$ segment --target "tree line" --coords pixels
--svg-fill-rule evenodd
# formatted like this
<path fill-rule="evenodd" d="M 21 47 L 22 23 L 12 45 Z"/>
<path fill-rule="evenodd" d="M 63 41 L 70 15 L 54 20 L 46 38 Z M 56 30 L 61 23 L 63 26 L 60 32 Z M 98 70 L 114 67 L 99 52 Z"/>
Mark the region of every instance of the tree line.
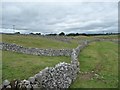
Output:
<path fill-rule="evenodd" d="M 62 32 L 58 34 L 54 33 L 55 34 L 45 34 L 45 36 L 91 36 L 104 35 L 115 35 L 120 34 L 120 33 L 98 33 L 94 34 L 80 33 L 72 33 L 66 34 L 63 32 Z M 43 35 L 40 33 L 29 33 L 29 35 Z M 16 32 L 13 34 L 22 34 L 20 32 Z"/>

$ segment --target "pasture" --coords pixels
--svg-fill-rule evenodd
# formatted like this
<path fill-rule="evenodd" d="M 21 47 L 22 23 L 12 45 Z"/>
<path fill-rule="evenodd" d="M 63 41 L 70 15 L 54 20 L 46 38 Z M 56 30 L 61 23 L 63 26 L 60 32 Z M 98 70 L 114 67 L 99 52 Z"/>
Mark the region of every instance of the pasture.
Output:
<path fill-rule="evenodd" d="M 80 52 L 78 59 L 80 63 L 80 72 L 77 77 L 77 78 L 72 84 L 70 87 L 71 88 L 114 88 L 118 87 L 118 43 L 108 42 L 104 41 L 106 42 L 95 42 L 91 43 L 84 49 Z M 60 62 L 65 62 L 69 63 L 71 59 L 70 57 L 62 56 L 51 57 L 49 56 L 40 56 L 28 55 L 14 52 L 6 51 L 2 51 L 2 80 L 9 79 L 7 80 L 20 79 L 26 79 L 29 77 L 34 75 L 46 67 L 52 67 L 59 63 Z M 45 48 L 62 49 L 70 49 L 75 48 L 82 42 L 80 41 L 88 40 L 92 40 L 96 38 L 103 38 L 112 39 L 116 39 L 117 37 L 116 35 L 106 36 L 80 36 L 72 37 L 70 40 L 70 42 L 63 42 L 58 40 L 47 38 L 42 37 L 38 36 L 26 35 L 28 36 L 22 35 L 2 35 L 2 41 L 5 42 L 9 43 L 13 43 L 27 47 Z M 70 38 L 71 38 L 71 37 L 67 37 Z"/>
<path fill-rule="evenodd" d="M 118 86 L 118 45 L 112 42 L 96 42 L 92 43 L 81 52 L 79 56 L 80 67 L 80 71 L 83 73 L 78 74 L 78 78 L 76 80 L 72 85 L 71 88 L 117 88 Z"/>
<path fill-rule="evenodd" d="M 43 56 L 39 56 L 29 55 L 13 52 L 8 51 L 4 51 L 2 52 L 3 56 L 3 64 L 2 62 L 3 68 L 2 66 L 3 72 L 2 71 L 3 76 L 2 79 L 4 80 L 6 79 L 10 80 L 17 79 L 26 79 L 31 76 L 33 76 L 41 70 L 47 67 L 51 67 L 59 63 L 60 62 L 70 62 L 70 57 L 60 56 L 62 57 L 57 57 Z"/>

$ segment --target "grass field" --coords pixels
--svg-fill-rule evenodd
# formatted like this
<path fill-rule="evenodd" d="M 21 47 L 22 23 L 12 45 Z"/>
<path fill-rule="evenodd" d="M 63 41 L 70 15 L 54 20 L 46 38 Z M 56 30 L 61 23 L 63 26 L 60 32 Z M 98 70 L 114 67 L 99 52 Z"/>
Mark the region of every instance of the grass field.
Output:
<path fill-rule="evenodd" d="M 61 56 L 57 57 L 43 56 L 37 56 L 22 54 L 14 52 L 7 51 L 3 51 L 2 54 L 3 54 L 2 67 L 2 78 L 3 80 L 8 79 L 8 80 L 19 79 L 26 79 L 31 76 L 35 75 L 37 73 L 41 70 L 45 68 L 46 67 L 52 67 L 60 62 L 70 62 L 70 57 Z"/>
<path fill-rule="evenodd" d="M 78 74 L 78 76 L 74 83 L 72 84 L 70 88 L 114 88 L 118 86 L 118 46 L 116 43 L 110 42 L 93 42 L 81 52 L 78 59 L 79 59 L 80 65 L 80 69 L 82 73 Z M 31 76 L 32 76 L 37 73 L 41 70 L 48 66 L 48 67 L 53 66 L 60 62 L 70 62 L 70 57 L 65 57 L 63 56 L 59 57 L 37 56 L 22 54 L 17 53 L 8 51 L 3 51 L 2 54 L 3 54 L 2 63 L 3 69 L 2 67 L 3 74 L 1 75 L 3 75 L 2 79 L 5 80 L 5 79 L 12 80 L 17 78 L 18 79 L 26 79 Z M 114 35 L 110 36 L 97 36 L 93 37 L 81 36 L 74 37 L 74 40 L 71 41 L 71 43 L 67 43 L 60 41 L 54 40 L 36 36 L 35 37 L 31 36 L 17 35 L 3 35 L 3 42 L 14 43 L 27 47 L 49 48 L 59 49 L 64 48 L 76 48 L 80 40 L 90 40 L 96 38 L 116 38 L 118 37 Z"/>
<path fill-rule="evenodd" d="M 119 38 L 118 35 L 102 35 L 98 36 L 94 36 L 94 38 L 98 38 L 109 39 L 118 39 Z"/>
<path fill-rule="evenodd" d="M 61 49 L 76 48 L 78 44 L 76 41 L 77 40 L 71 40 L 71 43 L 68 43 L 60 41 L 55 40 L 42 37 L 38 36 L 28 35 L 24 36 L 26 35 L 7 35 L 3 34 L 2 37 L 2 41 L 5 42 L 9 43 L 13 43 L 27 47 L 42 48 L 46 48 Z"/>
<path fill-rule="evenodd" d="M 118 35 L 100 35 L 96 36 L 77 36 L 73 38 L 85 40 L 84 39 L 90 40 L 98 38 L 103 39 L 118 39 Z"/>
<path fill-rule="evenodd" d="M 80 67 L 81 72 L 84 72 L 85 73 L 84 74 L 81 73 L 78 76 L 76 80 L 72 85 L 71 88 L 114 88 L 118 86 L 118 45 L 114 43 L 110 42 L 95 42 L 93 43 L 92 43 L 81 52 L 79 57 Z M 94 71 L 94 73 L 91 73 L 91 71 Z M 86 71 L 87 72 L 90 72 L 88 73 L 85 74 Z M 97 74 L 96 76 L 94 75 Z"/>
<path fill-rule="evenodd" d="M 2 82 L 2 51 L 0 49 L 0 85 Z"/>

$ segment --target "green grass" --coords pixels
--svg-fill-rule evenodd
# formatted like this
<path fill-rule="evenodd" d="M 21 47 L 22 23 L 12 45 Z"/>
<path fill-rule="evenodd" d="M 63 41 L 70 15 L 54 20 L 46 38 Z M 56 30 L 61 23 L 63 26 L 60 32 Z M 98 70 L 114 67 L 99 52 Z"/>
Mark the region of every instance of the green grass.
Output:
<path fill-rule="evenodd" d="M 58 64 L 60 62 L 70 62 L 70 57 L 62 56 L 57 57 L 43 56 L 36 56 L 23 54 L 7 51 L 3 51 L 2 53 L 3 57 L 2 64 L 2 78 L 3 80 L 8 79 L 8 80 L 19 79 L 26 79 L 31 76 L 35 75 L 37 73 L 41 70 L 45 68 L 46 67 L 54 67 L 54 65 Z"/>
<path fill-rule="evenodd" d="M 0 83 L 2 83 L 2 51 L 0 49 Z"/>
<path fill-rule="evenodd" d="M 3 34 L 2 37 L 2 41 L 5 42 L 9 43 L 13 43 L 24 46 L 24 47 L 28 47 L 41 48 L 46 48 L 61 49 L 70 49 L 68 48 L 72 49 L 70 48 L 76 48 L 78 44 L 79 43 L 75 43 L 77 42 L 72 40 L 71 43 L 68 43 L 64 42 L 51 39 L 38 36 L 30 35 L 7 35 Z"/>
<path fill-rule="evenodd" d="M 70 88 L 113 88 L 117 87 L 118 83 L 117 81 L 118 79 L 118 46 L 116 43 L 110 42 L 93 42 L 87 47 L 83 50 L 81 52 L 79 56 L 80 68 L 81 72 L 89 72 L 94 71 L 99 75 L 99 79 L 92 77 L 93 79 L 92 81 L 91 78 L 85 78 L 88 77 L 81 74 L 82 73 L 78 74 L 78 75 L 77 79 L 73 83 Z M 2 75 L 3 75 L 2 79 L 4 80 L 6 79 L 10 80 L 17 79 L 26 79 L 31 76 L 32 76 L 37 73 L 41 70 L 48 66 L 48 67 L 53 66 L 60 62 L 70 62 L 70 57 L 61 56 L 59 57 L 39 56 L 29 55 L 23 54 L 7 51 L 3 51 L 3 60 L 2 62 L 3 66 L 2 71 L 3 71 Z M 80 40 L 91 40 L 96 38 L 116 38 L 118 37 L 114 35 L 108 36 L 93 36 L 95 37 L 89 36 L 91 37 L 86 36 L 82 36 L 72 37 L 75 39 L 71 40 L 71 43 L 67 43 L 60 41 L 49 39 L 37 36 L 27 35 L 29 36 L 19 35 L 3 35 L 2 38 L 3 42 L 14 43 L 27 47 L 44 48 L 52 48 L 56 49 L 67 48 L 76 48 Z"/>
<path fill-rule="evenodd" d="M 93 76 L 93 80 L 92 80 L 88 78 L 85 77 L 88 77 L 89 75 L 84 77 L 84 79 L 82 76 L 84 75 L 80 74 L 78 75 L 77 79 L 71 86 L 71 88 L 114 88 L 118 86 L 118 80 L 117 82 L 118 78 L 118 45 L 114 43 L 110 42 L 95 42 L 93 43 L 92 43 L 81 52 L 79 56 L 80 68 L 80 69 L 82 72 L 86 72 L 97 71 L 95 72 L 99 75 L 99 79 L 98 79 L 94 77 Z M 103 77 L 101 80 L 102 75 Z"/>
<path fill-rule="evenodd" d="M 95 38 L 99 38 L 110 39 L 118 39 L 118 36 L 120 35 L 102 35 L 98 36 L 94 36 Z"/>
<path fill-rule="evenodd" d="M 41 48 L 46 48 L 61 49 L 67 49 L 76 48 L 77 47 L 79 42 L 81 41 L 79 40 L 92 40 L 96 38 L 109 38 L 107 39 L 112 38 L 118 38 L 118 36 L 116 35 L 111 35 L 95 36 L 75 36 L 77 37 L 70 36 L 75 39 L 70 40 L 71 43 L 64 42 L 57 40 L 56 40 L 49 38 L 45 38 L 40 36 L 30 35 L 9 35 L 3 34 L 2 37 L 2 41 L 4 42 L 13 43 L 24 46 L 24 47 L 28 47 Z"/>
<path fill-rule="evenodd" d="M 103 39 L 118 39 L 118 36 L 120 35 L 100 35 L 96 36 L 77 36 L 73 38 L 80 39 L 85 39 L 90 40 L 98 38 Z"/>

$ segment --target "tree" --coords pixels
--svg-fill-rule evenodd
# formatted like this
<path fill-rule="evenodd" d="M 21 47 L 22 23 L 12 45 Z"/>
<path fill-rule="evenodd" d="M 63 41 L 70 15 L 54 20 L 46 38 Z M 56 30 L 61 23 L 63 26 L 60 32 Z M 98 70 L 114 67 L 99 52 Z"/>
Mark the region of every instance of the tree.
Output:
<path fill-rule="evenodd" d="M 36 35 L 41 35 L 41 33 L 36 33 Z"/>
<path fill-rule="evenodd" d="M 34 35 L 34 33 L 30 33 L 30 35 Z"/>
<path fill-rule="evenodd" d="M 55 34 L 46 34 L 46 36 L 57 36 L 56 32 Z"/>
<path fill-rule="evenodd" d="M 64 36 L 65 34 L 66 33 L 62 32 L 58 35 L 60 36 Z"/>
<path fill-rule="evenodd" d="M 20 34 L 20 32 L 15 32 L 15 34 Z"/>

